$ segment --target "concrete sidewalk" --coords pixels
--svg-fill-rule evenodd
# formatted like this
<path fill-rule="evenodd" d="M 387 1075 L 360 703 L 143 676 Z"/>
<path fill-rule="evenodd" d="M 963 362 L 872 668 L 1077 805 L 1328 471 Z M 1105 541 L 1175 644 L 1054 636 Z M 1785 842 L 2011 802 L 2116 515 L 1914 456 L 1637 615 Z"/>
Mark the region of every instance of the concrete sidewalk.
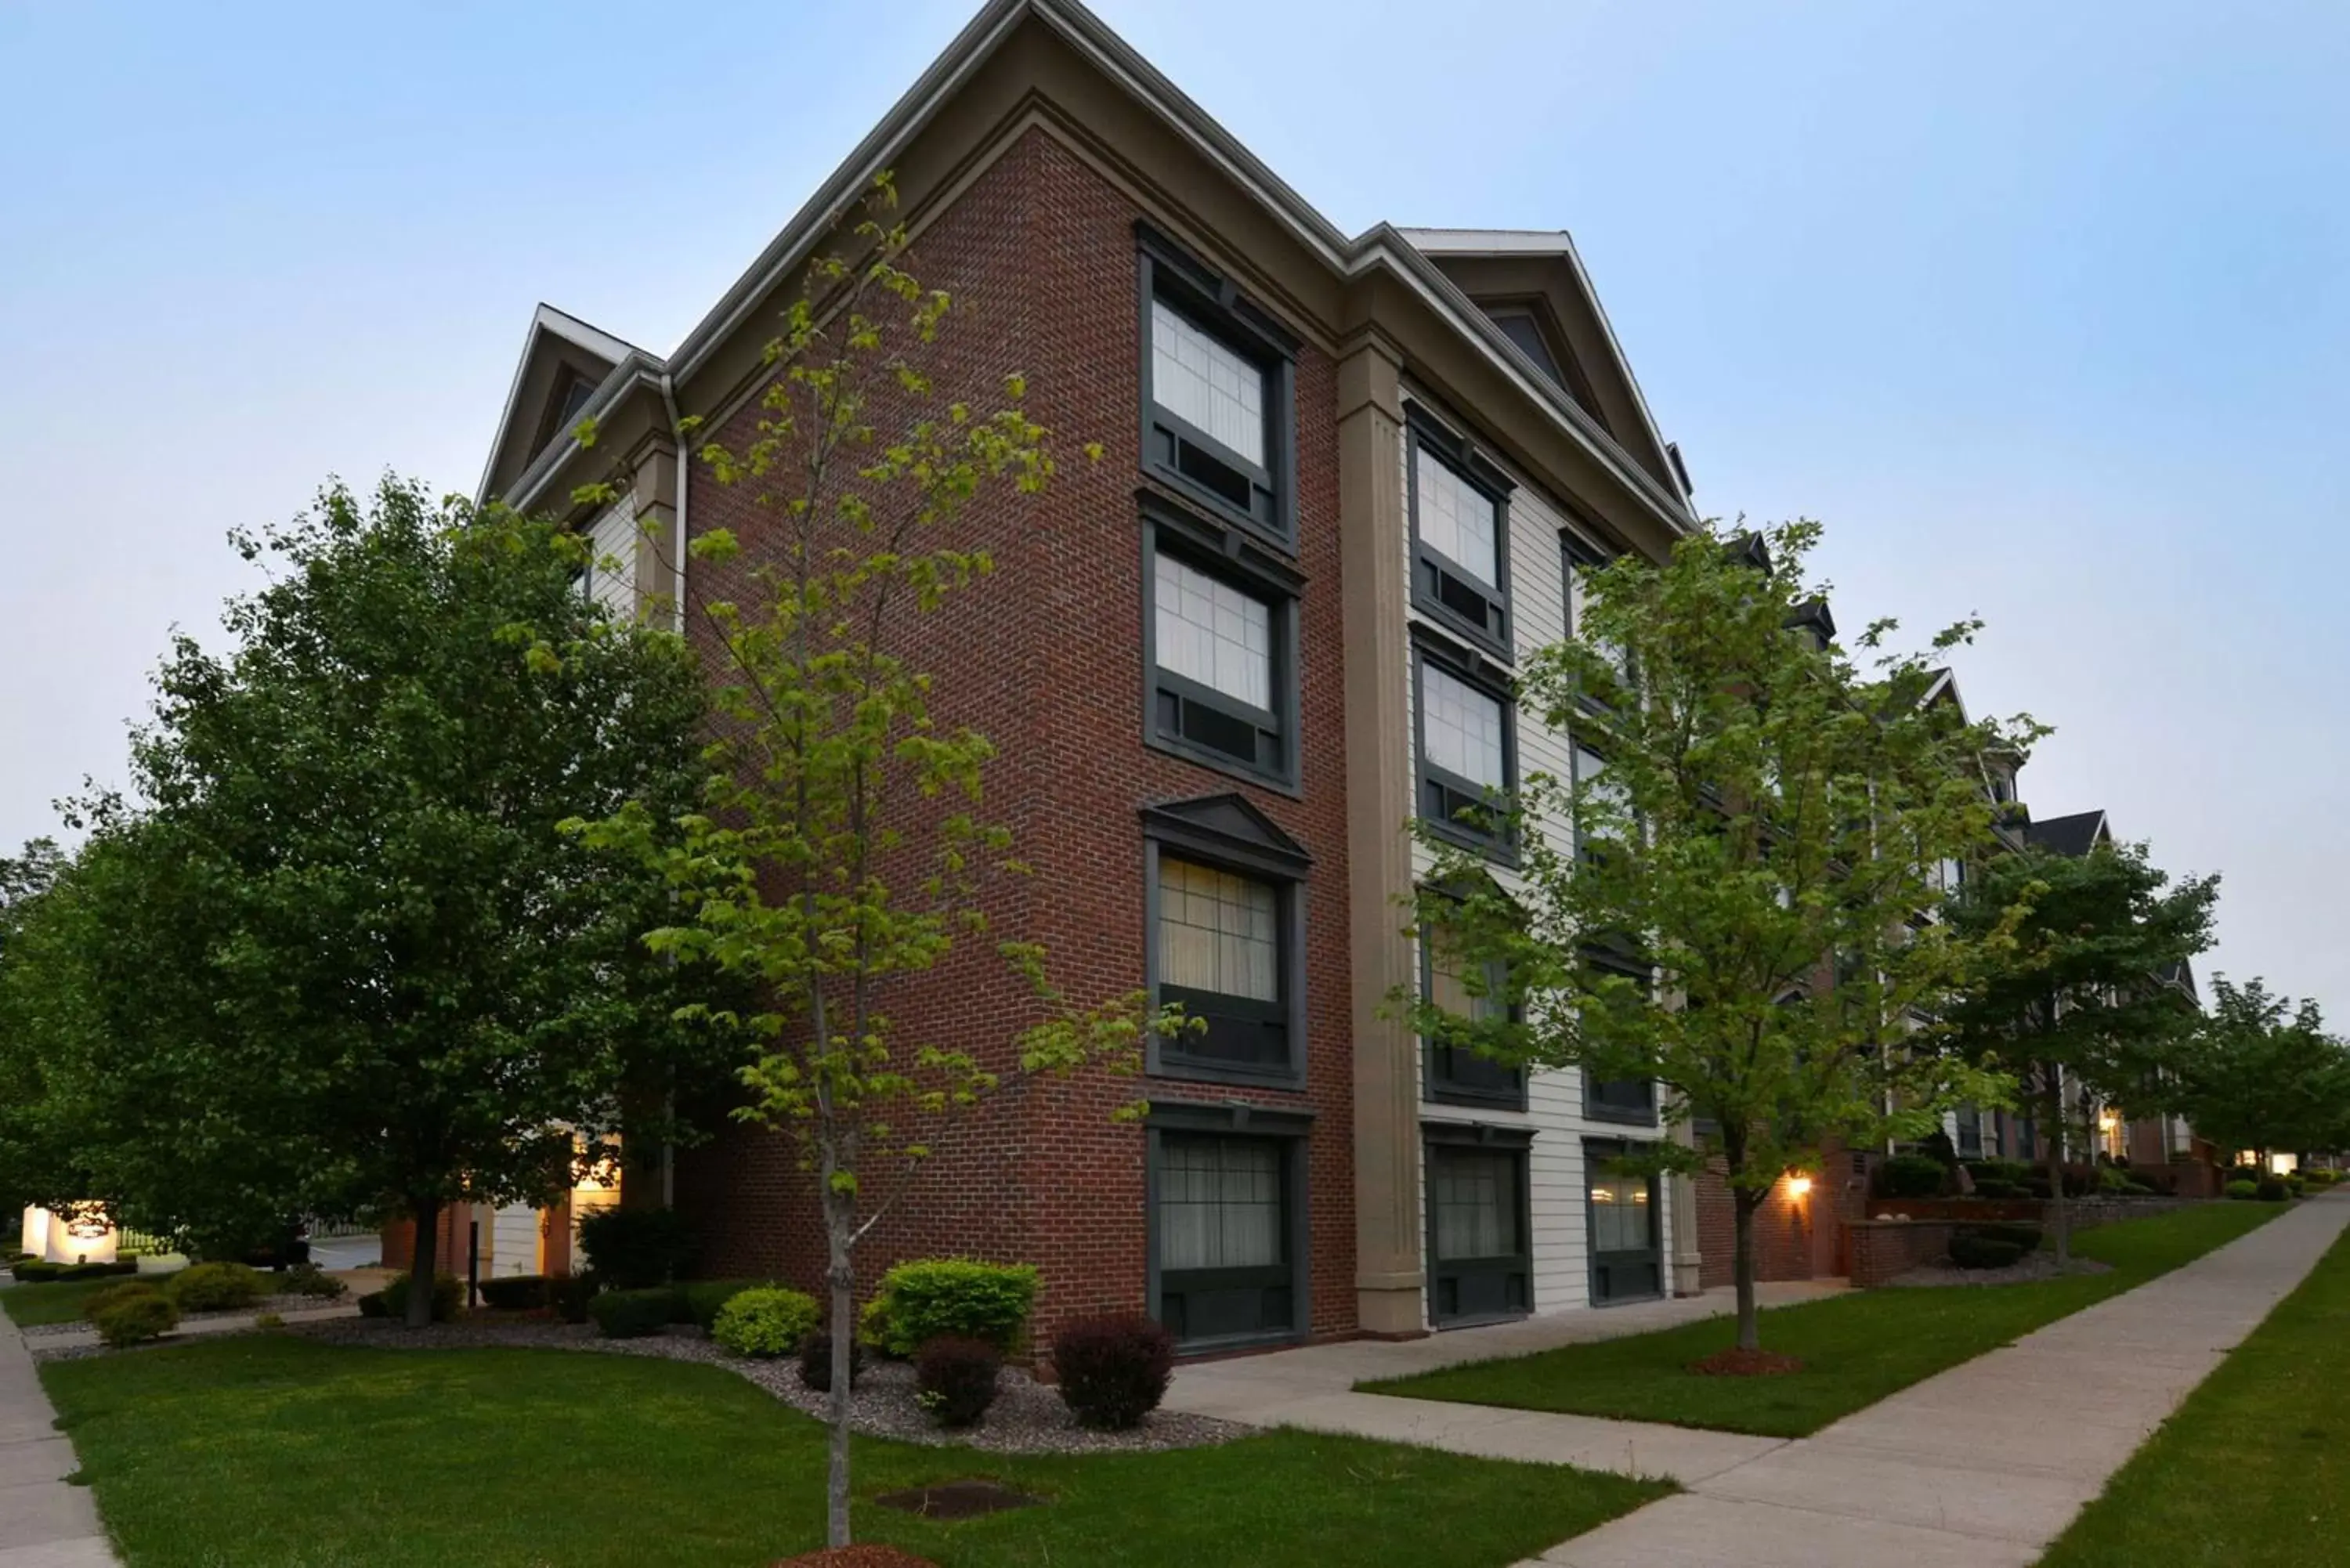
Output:
<path fill-rule="evenodd" d="M 54 1428 L 54 1414 L 19 1332 L 5 1316 L 0 1316 L 0 1568 L 112 1568 L 119 1563 L 102 1530 L 88 1490 L 63 1481 L 78 1465 L 68 1439 Z"/>
<path fill-rule="evenodd" d="M 1821 1430 L 1685 1482 L 1690 1488 L 1543 1553 L 1549 1568 L 2026 1568 L 2196 1386 L 2304 1277 L 2350 1221 L 2350 1194 L 2316 1199 L 2197 1262 L 1925 1381 Z"/>
<path fill-rule="evenodd" d="M 1458 1330 L 1404 1342 L 1352 1341 L 1186 1366 L 1176 1374 L 1165 1407 L 1256 1425 L 1347 1433 L 1490 1458 L 1530 1460 L 1694 1483 L 1783 1446 L 1785 1439 L 1563 1414 L 1354 1393 L 1357 1380 L 1400 1377 L 1466 1363 L 1527 1355 L 1572 1344 L 1622 1337 L 1724 1314 L 1734 1309 L 1734 1293 L 1720 1289 L 1697 1297 L 1537 1317 L 1490 1327 Z M 1763 1305 L 1784 1305 L 1841 1291 L 1838 1282 L 1764 1285 L 1758 1292 Z"/>
<path fill-rule="evenodd" d="M 292 1298 L 270 1298 L 250 1310 L 183 1319 L 163 1340 L 167 1344 L 214 1334 L 252 1332 L 260 1314 L 273 1312 L 288 1325 L 359 1315 L 356 1304 L 349 1301 L 317 1303 L 304 1307 L 289 1307 L 283 1303 Z M 26 1352 L 36 1359 L 54 1351 L 98 1345 L 99 1336 L 92 1326 L 78 1324 L 49 1325 L 19 1332 Z M 0 1568 L 11 1568 L 4 1561 Z"/>

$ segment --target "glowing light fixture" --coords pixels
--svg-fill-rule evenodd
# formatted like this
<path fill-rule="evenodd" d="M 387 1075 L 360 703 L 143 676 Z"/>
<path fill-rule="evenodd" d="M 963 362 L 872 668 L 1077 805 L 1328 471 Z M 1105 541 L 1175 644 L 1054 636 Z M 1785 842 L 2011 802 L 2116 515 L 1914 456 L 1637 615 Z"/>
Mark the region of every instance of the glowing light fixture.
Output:
<path fill-rule="evenodd" d="M 1812 1179 L 1809 1175 L 1795 1174 L 1790 1176 L 1787 1179 L 1788 1189 L 1791 1195 L 1796 1198 L 1803 1198 L 1810 1192 L 1813 1183 Z"/>

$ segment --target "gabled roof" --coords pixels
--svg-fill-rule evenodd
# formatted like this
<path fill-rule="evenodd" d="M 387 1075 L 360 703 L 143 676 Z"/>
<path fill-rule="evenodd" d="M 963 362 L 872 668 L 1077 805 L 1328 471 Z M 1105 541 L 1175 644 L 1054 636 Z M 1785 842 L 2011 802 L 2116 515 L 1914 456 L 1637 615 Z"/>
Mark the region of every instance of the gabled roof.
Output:
<path fill-rule="evenodd" d="M 1210 855 L 1290 875 L 1303 875 L 1312 863 L 1310 853 L 1256 806 L 1236 792 L 1141 807 L 1140 814 L 1147 831 L 1153 836 Z"/>
<path fill-rule="evenodd" d="M 2098 809 L 2064 816 L 2034 821 L 2026 827 L 2027 843 L 2055 854 L 2074 857 L 2085 856 L 2100 843 L 2111 843 L 2112 836 L 2104 810 Z"/>
<path fill-rule="evenodd" d="M 1686 472 L 1672 447 L 1663 438 L 1568 231 L 1405 227 L 1398 231 L 1405 240 L 1440 265 L 1482 260 L 1507 260 L 1553 264 L 1544 270 L 1553 286 L 1545 292 L 1558 328 L 1575 337 L 1575 317 L 1584 317 L 1596 333 L 1581 352 L 1568 346 L 1576 366 L 1585 376 L 1607 379 L 1632 412 L 1631 429 L 1610 431 L 1654 474 L 1686 492 Z M 1460 273 L 1454 279 L 1469 288 L 1474 275 Z"/>
<path fill-rule="evenodd" d="M 493 483 L 502 466 L 519 471 L 531 467 L 543 453 L 518 451 L 515 444 L 534 435 L 544 419 L 550 389 L 549 361 L 557 360 L 592 379 L 600 393 L 623 365 L 660 364 L 656 357 L 576 317 L 543 302 L 534 311 L 477 487 L 477 501 L 487 502 Z M 599 400 L 590 396 L 589 410 Z"/>
<path fill-rule="evenodd" d="M 1671 534 L 1688 533 L 1699 521 L 1669 465 L 1656 467 L 1652 454 L 1627 449 L 1536 367 L 1430 257 L 1391 224 L 1379 223 L 1350 240 L 1077 0 L 990 0 L 727 290 L 665 361 L 650 355 L 634 356 L 638 369 L 659 384 L 681 382 L 703 366 L 774 291 L 792 278 L 880 171 L 897 167 L 902 153 L 994 55 L 1025 25 L 1042 26 L 1145 109 L 1265 212 L 1304 249 L 1345 279 L 1383 272 L 1462 337 Z M 516 480 L 499 488 L 518 505 L 529 505 L 571 445 L 558 441 Z M 626 392 L 625 362 L 590 400 L 583 414 L 593 417 Z M 1654 442 L 1654 431 L 1643 406 L 1639 446 Z"/>

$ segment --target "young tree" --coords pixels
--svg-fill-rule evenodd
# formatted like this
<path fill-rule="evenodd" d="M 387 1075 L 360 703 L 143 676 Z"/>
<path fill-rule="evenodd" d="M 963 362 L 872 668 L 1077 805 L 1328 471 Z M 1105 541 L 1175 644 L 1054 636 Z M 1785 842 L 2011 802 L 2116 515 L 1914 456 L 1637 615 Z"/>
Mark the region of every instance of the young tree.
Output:
<path fill-rule="evenodd" d="M 182 638 L 162 669 L 154 721 L 133 746 L 140 810 L 109 814 L 89 857 L 90 922 L 79 961 L 98 1003 L 77 1035 L 71 1067 L 118 1189 L 148 1213 L 190 1223 L 189 1191 L 263 1219 L 398 1205 L 416 1222 L 415 1272 L 432 1275 L 440 1210 L 453 1199 L 547 1199 L 568 1184 L 577 1138 L 598 1158 L 619 1126 L 622 1088 L 649 1075 L 707 1066 L 705 1035 L 672 1020 L 693 979 L 645 951 L 637 933 L 662 917 L 667 889 L 639 858 L 566 841 L 556 824 L 638 798 L 681 815 L 697 789 L 702 689 L 676 636 L 612 620 L 577 587 L 585 546 L 546 524 L 427 498 L 415 485 L 386 480 L 368 504 L 337 486 L 298 524 L 235 542 L 282 568 L 271 585 L 227 610 L 234 649 L 221 658 Z M 429 1291 L 410 1293 L 410 1322 L 427 1321 Z M 672 1130 L 649 1120 L 628 1127 L 630 1142 Z"/>
<path fill-rule="evenodd" d="M 1051 989 L 1035 946 L 999 940 L 998 951 L 1036 991 L 1035 1022 L 993 1053 L 948 1047 L 932 1033 L 955 1023 L 938 972 L 961 939 L 990 936 L 986 890 L 995 874 L 1017 871 L 1008 830 L 978 815 L 991 742 L 980 732 L 933 720 L 933 675 L 917 661 L 930 615 L 993 569 L 975 500 L 1036 494 L 1055 471 L 1045 431 L 1022 413 L 1022 378 L 1003 384 L 1003 408 L 985 417 L 935 393 L 927 365 L 951 302 L 911 276 L 886 179 L 854 232 L 860 254 L 818 259 L 766 357 L 776 369 L 745 446 L 701 448 L 720 483 L 743 488 L 761 511 L 754 540 L 718 528 L 694 538 L 687 598 L 720 651 L 718 726 L 702 812 L 682 818 L 681 842 L 662 842 L 663 813 L 640 803 L 582 830 L 590 844 L 629 848 L 660 868 L 677 892 L 679 919 L 650 933 L 653 949 L 755 981 L 761 1000 L 719 1022 L 755 1036 L 764 1054 L 742 1075 L 752 1096 L 738 1116 L 795 1136 L 816 1183 L 826 1238 L 832 1356 L 827 1533 L 832 1546 L 850 1542 L 848 1391 L 856 1322 L 856 1251 L 928 1155 L 940 1121 L 975 1106 L 1010 1076 L 1137 1064 L 1144 1031 L 1163 1025 L 1134 994 L 1074 1006 Z M 741 585 L 739 595 L 713 598 L 694 586 L 715 578 Z"/>
<path fill-rule="evenodd" d="M 1955 929 L 1977 936 L 2012 930 L 2005 961 L 1949 1013 L 1955 1046 L 1980 1065 L 2015 1075 L 2023 1097 L 2048 1128 L 2052 1230 L 2058 1260 L 2069 1262 L 2069 1219 L 2064 1184 L 2069 1091 L 2145 1110 L 2160 1107 L 2171 1054 L 2198 1017 L 2192 1006 L 2158 978 L 2207 949 L 2219 877 L 2187 878 L 2166 892 L 2169 877 L 2149 862 L 2144 846 L 2101 846 L 2084 857 L 2062 856 L 2036 847 L 1994 858 L 1975 868 L 1949 910 Z"/>
<path fill-rule="evenodd" d="M 2029 741 L 2031 725 L 1964 724 L 1951 705 L 1925 701 L 1937 673 L 1923 658 L 1881 651 L 1892 623 L 1873 625 L 1858 642 L 1875 657 L 1868 670 L 1793 628 L 1815 592 L 1802 572 L 1818 527 L 1796 522 L 1755 537 L 1701 533 L 1682 540 L 1663 566 L 1627 558 L 1586 576 L 1582 638 L 1541 649 L 1524 665 L 1519 707 L 1576 741 L 1577 777 L 1529 776 L 1513 805 L 1492 808 L 1514 843 L 1518 870 L 1497 879 L 1439 823 L 1419 826 L 1437 863 L 1418 903 L 1420 924 L 1471 992 L 1509 1001 L 1466 1017 L 1408 998 L 1425 1035 L 1507 1062 L 1663 1085 L 1668 1119 L 1693 1127 L 1693 1149 L 1661 1140 L 1645 1158 L 1652 1166 L 1720 1160 L 1733 1199 L 1739 1349 L 1759 1350 L 1752 1220 L 1773 1181 L 1817 1163 L 1825 1139 L 1861 1146 L 1925 1133 L 1946 1104 L 1998 1097 L 2000 1084 L 1930 1048 L 1935 1028 L 1920 1012 L 1972 977 L 1986 942 L 1918 916 L 1935 902 L 1929 878 L 1939 861 L 1974 856 L 1991 844 L 1990 810 L 1976 759 L 1988 745 Z M 1967 622 L 1934 639 L 1937 654 L 1972 636 Z"/>
<path fill-rule="evenodd" d="M 2230 1150 L 2254 1150 L 2263 1164 L 2271 1152 L 2330 1150 L 2343 1147 L 2350 1124 L 2350 1049 L 2324 1030 L 2317 1002 L 2272 994 L 2259 977 L 2241 987 L 2214 975 L 2212 1006 L 2194 1025 L 2177 1057 L 2176 1104 L 2198 1134 Z"/>

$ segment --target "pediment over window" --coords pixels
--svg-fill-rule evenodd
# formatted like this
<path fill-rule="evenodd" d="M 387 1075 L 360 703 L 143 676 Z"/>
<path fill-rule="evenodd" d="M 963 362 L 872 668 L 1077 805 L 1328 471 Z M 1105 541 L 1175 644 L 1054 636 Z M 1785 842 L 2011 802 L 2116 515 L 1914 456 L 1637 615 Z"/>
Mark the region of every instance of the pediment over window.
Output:
<path fill-rule="evenodd" d="M 1253 866 L 1271 874 L 1295 878 L 1303 876 L 1312 864 L 1312 857 L 1305 847 L 1241 794 L 1226 794 L 1144 806 L 1139 813 L 1148 836 L 1229 863 Z"/>

